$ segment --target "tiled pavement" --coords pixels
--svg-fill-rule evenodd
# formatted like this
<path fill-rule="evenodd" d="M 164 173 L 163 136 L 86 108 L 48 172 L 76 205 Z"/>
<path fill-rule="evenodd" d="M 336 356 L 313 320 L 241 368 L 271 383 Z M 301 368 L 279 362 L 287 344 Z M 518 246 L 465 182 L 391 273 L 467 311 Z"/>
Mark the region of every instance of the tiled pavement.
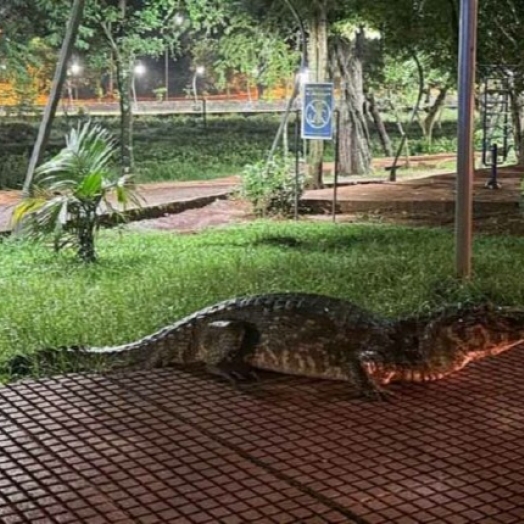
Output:
<path fill-rule="evenodd" d="M 217 523 L 314 523 L 409 524 L 524 523 L 524 404 L 521 397 L 524 380 L 524 346 L 473 365 L 446 380 L 423 386 L 394 386 L 396 395 L 388 404 L 354 399 L 345 384 L 274 376 L 239 390 L 197 371 L 166 370 L 112 376 L 74 376 L 21 383 L 0 389 L 0 522 L 5 523 Z"/>

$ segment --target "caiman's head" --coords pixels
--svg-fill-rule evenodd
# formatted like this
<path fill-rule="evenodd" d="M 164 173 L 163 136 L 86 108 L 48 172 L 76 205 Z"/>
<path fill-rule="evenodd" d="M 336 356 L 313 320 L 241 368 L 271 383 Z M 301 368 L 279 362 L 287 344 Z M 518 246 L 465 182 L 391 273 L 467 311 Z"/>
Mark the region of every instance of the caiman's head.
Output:
<path fill-rule="evenodd" d="M 374 350 L 365 363 L 367 372 L 379 383 L 383 384 L 394 381 L 421 382 L 439 379 L 461 369 L 470 362 L 484 357 L 498 354 L 519 344 L 524 344 L 524 309 L 484 305 L 480 306 L 466 306 L 452 310 L 446 310 L 435 316 L 404 319 L 396 324 L 392 339 L 392 345 Z"/>
<path fill-rule="evenodd" d="M 444 316 L 435 322 L 433 334 L 436 343 L 443 342 L 442 357 L 458 361 L 463 357 L 467 362 L 488 356 L 496 355 L 508 349 L 524 342 L 524 309 L 505 307 L 498 307 L 490 304 L 459 309 L 455 315 Z M 435 355 L 438 359 L 440 355 Z"/>

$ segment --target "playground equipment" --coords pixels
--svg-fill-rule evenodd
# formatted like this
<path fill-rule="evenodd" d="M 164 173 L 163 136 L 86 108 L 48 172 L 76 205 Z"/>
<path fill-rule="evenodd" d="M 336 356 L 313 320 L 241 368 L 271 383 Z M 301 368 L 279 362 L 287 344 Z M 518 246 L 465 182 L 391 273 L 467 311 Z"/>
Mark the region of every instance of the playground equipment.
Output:
<path fill-rule="evenodd" d="M 491 189 L 497 189 L 501 187 L 497 179 L 498 166 L 506 162 L 511 150 L 514 146 L 513 127 L 510 99 L 510 93 L 513 80 L 513 72 L 503 72 L 494 67 L 484 68 L 485 72 L 483 83 L 483 89 L 481 99 L 482 125 L 482 162 L 484 166 L 491 167 L 490 179 L 486 182 L 485 187 Z"/>

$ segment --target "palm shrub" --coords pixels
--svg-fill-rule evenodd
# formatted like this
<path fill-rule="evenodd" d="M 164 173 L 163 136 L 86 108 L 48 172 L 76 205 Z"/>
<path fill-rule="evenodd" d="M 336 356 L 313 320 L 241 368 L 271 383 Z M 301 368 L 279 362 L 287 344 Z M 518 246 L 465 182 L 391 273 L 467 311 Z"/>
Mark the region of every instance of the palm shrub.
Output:
<path fill-rule="evenodd" d="M 14 224 L 21 233 L 35 240 L 52 239 L 55 250 L 70 247 L 75 248 L 80 259 L 86 262 L 96 262 L 95 235 L 101 224 L 101 203 L 110 211 L 119 213 L 107 198 L 114 194 L 118 203 L 125 207 L 130 203 L 138 204 L 138 198 L 134 191 L 129 175 L 118 176 L 113 169 L 112 161 L 116 151 L 116 144 L 109 132 L 100 126 L 88 122 L 71 131 L 66 136 L 66 146 L 56 156 L 39 166 L 35 173 L 35 182 L 30 195 L 24 198 L 14 209 L 13 218 Z"/>

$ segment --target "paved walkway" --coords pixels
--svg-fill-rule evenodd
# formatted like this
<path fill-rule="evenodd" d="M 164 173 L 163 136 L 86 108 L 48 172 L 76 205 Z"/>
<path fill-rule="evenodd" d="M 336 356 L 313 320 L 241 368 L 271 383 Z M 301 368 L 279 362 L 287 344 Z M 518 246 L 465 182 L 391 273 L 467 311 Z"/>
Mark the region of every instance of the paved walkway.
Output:
<path fill-rule="evenodd" d="M 440 214 L 453 215 L 455 210 L 455 196 L 456 174 L 447 173 L 399 181 L 393 184 L 389 182 L 342 185 L 337 189 L 337 212 L 350 214 L 357 213 L 402 213 L 411 215 Z M 239 177 L 233 177 L 197 182 L 161 183 L 138 185 L 138 191 L 144 197 L 143 207 L 132 212 L 134 219 L 147 218 L 155 218 L 193 208 L 199 208 L 209 204 L 218 198 L 222 198 L 239 186 Z M 493 212 L 500 212 L 518 215 L 521 195 L 520 185 L 524 175 L 524 167 L 506 167 L 499 170 L 499 180 L 503 187 L 498 190 L 491 190 L 484 187 L 489 177 L 489 170 L 478 170 L 475 175 L 474 194 L 474 211 L 477 216 Z M 332 211 L 333 189 L 327 188 L 322 190 L 306 191 L 301 203 L 313 213 L 327 213 Z M 15 191 L 0 191 L 0 232 L 10 229 L 9 223 L 13 205 L 20 200 L 20 193 Z"/>
<path fill-rule="evenodd" d="M 394 387 L 396 395 L 390 403 L 355 400 L 344 383 L 272 376 L 240 391 L 199 371 L 166 370 L 107 376 L 73 375 L 63 378 L 24 382 L 0 389 L 0 521 L 4 524 L 104 523 L 231 524 L 339 523 L 376 524 L 522 524 L 524 520 L 524 407 L 521 389 L 524 378 L 524 346 L 475 364 L 449 378 L 432 384 Z"/>
<path fill-rule="evenodd" d="M 350 185 L 338 188 L 338 199 L 337 212 L 343 213 L 368 212 L 403 212 L 413 214 L 435 212 L 453 213 L 455 207 L 456 185 L 456 174 L 448 173 L 407 180 L 400 180 L 395 183 L 384 182 L 380 184 Z M 501 211 L 518 212 L 521 192 L 520 187 L 524 174 L 524 167 L 505 167 L 499 169 L 499 179 L 502 186 L 499 190 L 485 189 L 485 183 L 490 178 L 489 169 L 476 170 L 474 182 L 474 207 L 477 212 Z M 306 192 L 303 199 L 304 205 L 317 212 L 327 212 L 332 210 L 333 188 Z"/>
<path fill-rule="evenodd" d="M 136 209 L 134 214 L 140 217 L 157 217 L 169 212 L 177 212 L 189 208 L 201 207 L 210 203 L 217 198 L 223 197 L 230 193 L 238 184 L 239 178 L 234 176 L 220 179 L 192 182 L 186 182 L 170 183 L 166 182 L 138 185 L 137 190 L 143 199 L 142 209 Z M 21 193 L 17 191 L 0 191 L 0 232 L 10 230 L 10 223 L 13 207 L 21 199 Z"/>

